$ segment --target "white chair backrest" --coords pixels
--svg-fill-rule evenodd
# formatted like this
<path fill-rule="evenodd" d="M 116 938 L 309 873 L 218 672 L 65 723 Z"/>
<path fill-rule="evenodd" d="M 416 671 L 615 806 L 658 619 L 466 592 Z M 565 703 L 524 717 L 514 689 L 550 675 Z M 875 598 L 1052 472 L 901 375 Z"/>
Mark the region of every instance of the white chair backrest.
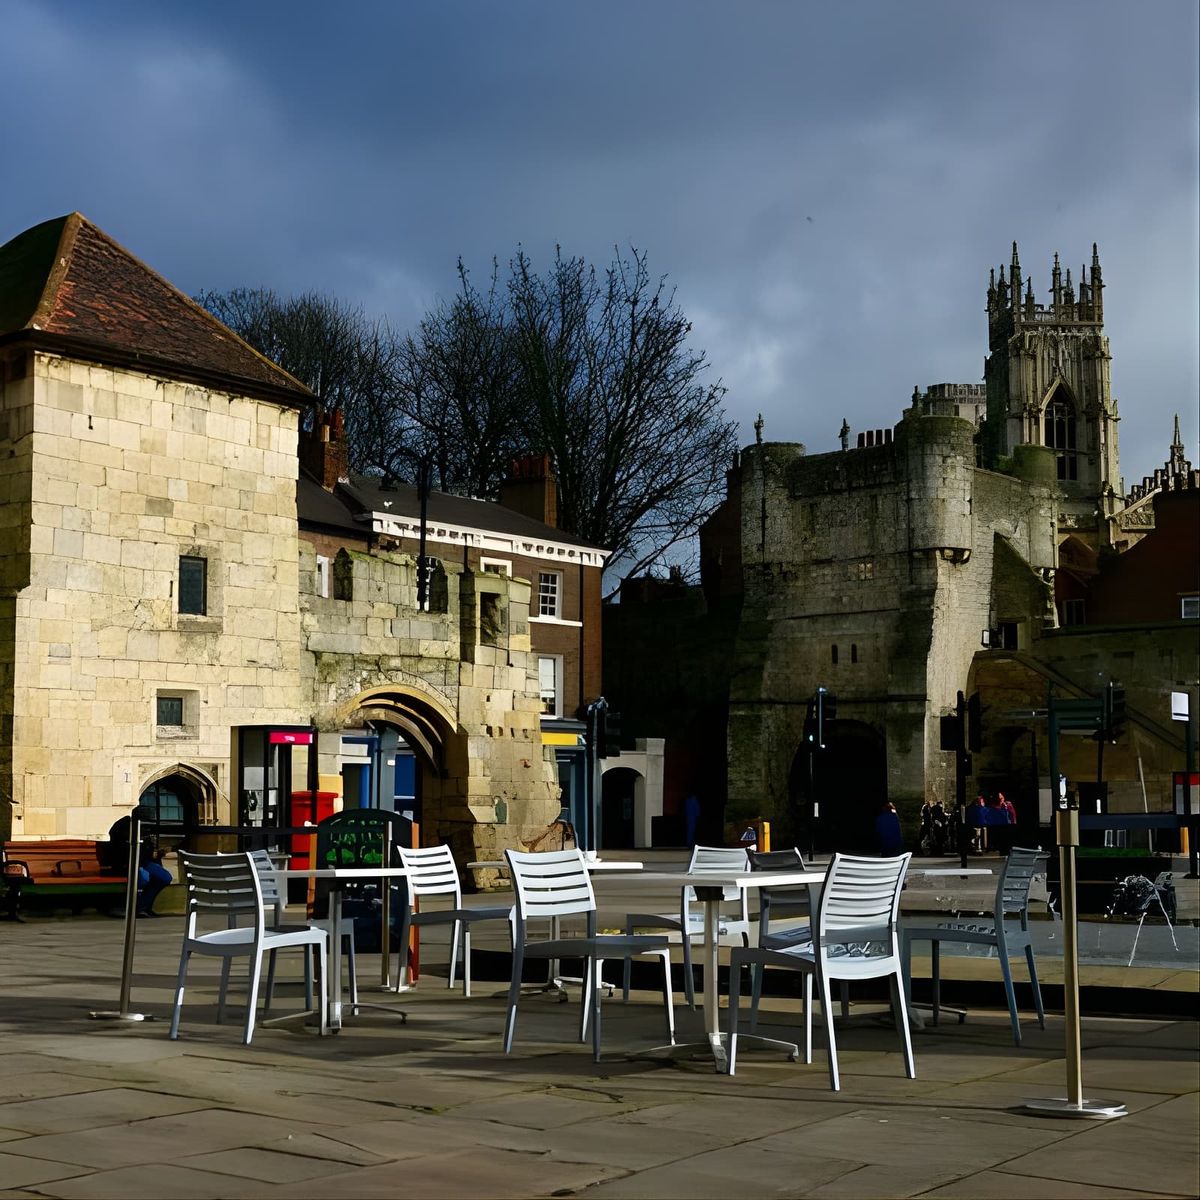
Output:
<path fill-rule="evenodd" d="M 1038 872 L 1038 866 L 1042 856 L 1039 851 L 1023 848 L 1012 848 L 998 880 L 994 914 L 995 920 L 1000 923 L 1008 913 L 1017 914 L 1026 920 L 1031 885 Z"/>
<path fill-rule="evenodd" d="M 689 873 L 714 873 L 747 872 L 751 869 L 748 853 L 745 849 L 738 847 L 714 847 L 698 845 L 693 847 L 688 868 Z M 746 893 L 740 889 L 734 888 L 724 888 L 723 898 L 727 901 L 740 899 L 746 908 Z M 690 887 L 686 889 L 685 900 L 689 904 L 696 901 L 694 890 Z"/>
<path fill-rule="evenodd" d="M 456 865 L 449 845 L 440 845 L 426 848 L 398 848 L 401 862 L 407 873 L 406 880 L 410 895 L 416 897 L 435 895 L 453 895 L 456 908 L 461 907 L 461 885 Z"/>
<path fill-rule="evenodd" d="M 518 921 L 592 912 L 597 907 L 591 882 L 581 851 L 574 849 L 548 852 L 521 852 L 505 850 L 516 898 L 516 917 Z"/>
<path fill-rule="evenodd" d="M 251 851 L 251 859 L 258 876 L 264 908 L 274 909 L 277 924 L 282 915 L 285 902 L 280 886 L 275 864 L 266 849 Z"/>
<path fill-rule="evenodd" d="M 870 858 L 839 854 L 834 855 L 821 891 L 817 923 L 819 945 L 887 943 L 887 954 L 897 953 L 896 925 L 902 887 L 911 856 L 910 852 L 894 858 Z"/>
<path fill-rule="evenodd" d="M 187 894 L 187 919 L 189 933 L 194 932 L 198 913 L 224 914 L 231 918 L 241 914 L 249 914 L 254 918 L 256 930 L 261 933 L 264 924 L 262 891 L 258 872 L 249 853 L 207 855 L 180 851 L 179 856 Z"/>

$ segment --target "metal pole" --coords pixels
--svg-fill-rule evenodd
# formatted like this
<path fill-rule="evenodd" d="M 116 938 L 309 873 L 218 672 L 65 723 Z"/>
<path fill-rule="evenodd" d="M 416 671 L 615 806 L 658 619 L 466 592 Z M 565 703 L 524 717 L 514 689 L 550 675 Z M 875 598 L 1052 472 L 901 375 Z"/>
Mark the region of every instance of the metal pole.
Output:
<path fill-rule="evenodd" d="M 390 903 L 391 881 L 386 877 L 381 877 L 382 887 L 381 972 L 381 986 L 386 990 L 390 985 L 391 946 L 390 939 Z M 391 866 L 391 851 L 392 829 L 389 822 L 383 830 L 383 864 L 385 868 Z M 401 947 L 401 973 L 403 970 L 403 957 L 407 947 Z M 339 936 L 338 930 L 334 929 L 333 936 Z"/>
<path fill-rule="evenodd" d="M 808 774 L 809 794 L 811 806 L 810 837 L 810 860 L 815 859 L 815 847 L 817 823 L 819 819 L 819 802 L 815 791 L 814 768 L 814 748 L 810 743 L 808 757 Z"/>
<path fill-rule="evenodd" d="M 1079 842 L 1078 798 L 1061 795 L 1057 776 L 1058 756 L 1057 752 L 1058 728 L 1057 713 L 1052 699 L 1048 705 L 1048 722 L 1052 793 L 1055 805 L 1055 826 L 1059 849 L 1060 871 L 1060 909 L 1063 923 L 1065 1052 L 1068 1096 L 1025 1101 L 1021 1108 L 1038 1115 L 1074 1118 L 1109 1119 L 1126 1115 L 1125 1105 L 1109 1101 L 1085 1100 L 1083 1096 L 1081 1022 L 1078 962 L 1076 847 Z"/>
<path fill-rule="evenodd" d="M 1065 1048 L 1067 1074 L 1068 1102 L 1079 1108 L 1083 1103 L 1082 1082 L 1080 998 L 1078 972 L 1076 849 L 1079 840 L 1077 807 L 1058 811 L 1056 823 L 1060 863 L 1060 903 L 1063 917 Z"/>
<path fill-rule="evenodd" d="M 118 1011 L 100 1010 L 88 1013 L 91 1019 L 141 1022 L 155 1019 L 152 1015 L 130 1011 L 133 962 L 136 938 L 136 917 L 138 889 L 139 856 L 141 840 L 141 821 L 135 810 L 130 819 L 130 838 L 127 865 L 127 881 L 122 968 Z"/>

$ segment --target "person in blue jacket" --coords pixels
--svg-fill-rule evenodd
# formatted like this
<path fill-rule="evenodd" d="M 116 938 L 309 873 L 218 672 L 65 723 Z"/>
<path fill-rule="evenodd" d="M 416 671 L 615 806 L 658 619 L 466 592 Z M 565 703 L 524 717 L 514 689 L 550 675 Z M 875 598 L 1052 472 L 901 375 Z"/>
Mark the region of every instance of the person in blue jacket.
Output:
<path fill-rule="evenodd" d="M 895 857 L 903 853 L 903 838 L 901 826 L 894 804 L 886 802 L 876 819 L 875 826 L 875 834 L 878 853 L 883 857 Z"/>

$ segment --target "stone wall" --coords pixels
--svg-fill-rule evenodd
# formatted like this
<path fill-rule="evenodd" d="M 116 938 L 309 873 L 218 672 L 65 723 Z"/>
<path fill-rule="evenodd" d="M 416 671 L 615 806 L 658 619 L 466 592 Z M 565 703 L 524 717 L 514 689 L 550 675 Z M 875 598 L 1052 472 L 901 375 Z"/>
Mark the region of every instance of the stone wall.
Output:
<path fill-rule="evenodd" d="M 135 803 L 145 783 L 175 763 L 205 761 L 215 770 L 217 789 L 227 791 L 231 725 L 307 720 L 301 692 L 295 495 L 297 415 L 276 404 L 39 353 L 31 357 L 28 378 L 5 386 L 6 444 L 22 467 L 5 478 L 0 564 L 6 605 L 12 605 L 0 643 L 0 661 L 14 662 L 5 680 L 3 711 L 12 713 L 11 761 L 0 789 L 0 832 L 22 836 L 97 836 Z M 208 563 L 207 614 L 192 616 L 178 612 L 179 556 L 202 556 Z M 184 696 L 185 726 L 166 734 L 155 724 L 159 693 Z M 22 542 L 28 541 L 27 583 L 22 580 Z"/>
<path fill-rule="evenodd" d="M 742 455 L 742 549 L 746 590 L 731 687 L 729 738 L 729 814 L 732 819 L 766 812 L 786 828 L 794 822 L 795 767 L 809 699 L 820 685 L 837 694 L 839 707 L 830 756 L 836 758 L 837 732 L 881 739 L 886 749 L 886 796 L 912 817 L 925 797 L 953 800 L 952 760 L 939 749 L 939 715 L 953 708 L 985 631 L 996 621 L 995 540 L 1027 563 L 1022 587 L 1009 586 L 1002 603 L 1031 600 L 1035 621 L 1045 618 L 1048 592 L 1039 572 L 1054 567 L 1055 491 L 1041 482 L 1005 476 L 975 468 L 974 429 L 962 419 L 914 416 L 899 423 L 893 442 L 806 458 L 799 447 L 771 444 L 749 447 Z M 853 763 L 842 774 L 853 783 Z M 858 798 L 867 808 L 880 799 Z"/>
<path fill-rule="evenodd" d="M 463 859 L 492 857 L 541 833 L 558 813 L 558 783 L 552 753 L 541 745 L 536 659 L 530 647 L 530 583 L 498 574 L 447 569 L 444 611 L 420 612 L 417 607 L 415 557 L 396 552 L 350 553 L 351 599 L 315 595 L 315 551 L 304 541 L 299 548 L 304 648 L 302 673 L 319 731 L 334 732 L 375 718 L 427 733 L 432 752 L 417 747 L 422 772 L 423 836 L 427 843 L 448 839 Z"/>

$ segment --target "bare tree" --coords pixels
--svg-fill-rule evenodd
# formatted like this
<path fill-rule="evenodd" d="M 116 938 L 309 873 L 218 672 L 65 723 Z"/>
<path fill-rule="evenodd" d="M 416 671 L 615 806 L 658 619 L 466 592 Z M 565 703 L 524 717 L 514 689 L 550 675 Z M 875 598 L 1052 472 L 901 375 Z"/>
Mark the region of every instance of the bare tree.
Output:
<path fill-rule="evenodd" d="M 676 565 L 690 561 L 686 544 L 722 496 L 725 470 L 735 447 L 735 426 L 723 415 L 723 384 L 706 381 L 706 356 L 688 345 L 691 327 L 663 278 L 652 278 L 644 252 L 619 255 L 602 275 L 580 258 L 563 257 L 560 249 L 543 275 L 519 248 L 504 282 L 494 261 L 486 289 L 477 289 L 460 259 L 456 296 L 436 306 L 410 335 L 395 337 L 386 322 L 369 320 L 360 309 L 315 293 L 284 300 L 263 289 L 200 294 L 199 301 L 252 345 L 310 386 L 326 410 L 343 412 L 353 468 L 411 482 L 426 465 L 436 488 L 481 497 L 495 497 L 512 457 L 530 452 L 549 454 L 557 474 L 559 524 L 565 531 L 612 550 L 612 576 L 636 574 L 667 560 Z"/>
<path fill-rule="evenodd" d="M 580 258 L 557 256 L 546 275 L 536 274 L 523 250 L 513 259 L 509 290 L 529 443 L 551 454 L 558 475 L 560 524 L 571 532 L 611 549 L 623 575 L 635 574 L 663 561 L 680 542 L 690 538 L 721 497 L 725 472 L 735 445 L 735 425 L 725 419 L 721 404 L 725 390 L 720 381 L 705 383 L 706 358 L 686 344 L 692 329 L 663 278 L 652 278 L 645 254 L 634 250 L 627 260 L 618 256 L 601 277 Z"/>
<path fill-rule="evenodd" d="M 195 299 L 261 353 L 288 371 L 312 390 L 326 413 L 342 412 L 348 426 L 364 424 L 363 413 L 377 409 L 381 400 L 393 392 L 397 342 L 386 322 L 368 319 L 361 308 L 315 292 L 282 299 L 269 289 L 240 289 L 222 293 L 203 291 Z"/>

